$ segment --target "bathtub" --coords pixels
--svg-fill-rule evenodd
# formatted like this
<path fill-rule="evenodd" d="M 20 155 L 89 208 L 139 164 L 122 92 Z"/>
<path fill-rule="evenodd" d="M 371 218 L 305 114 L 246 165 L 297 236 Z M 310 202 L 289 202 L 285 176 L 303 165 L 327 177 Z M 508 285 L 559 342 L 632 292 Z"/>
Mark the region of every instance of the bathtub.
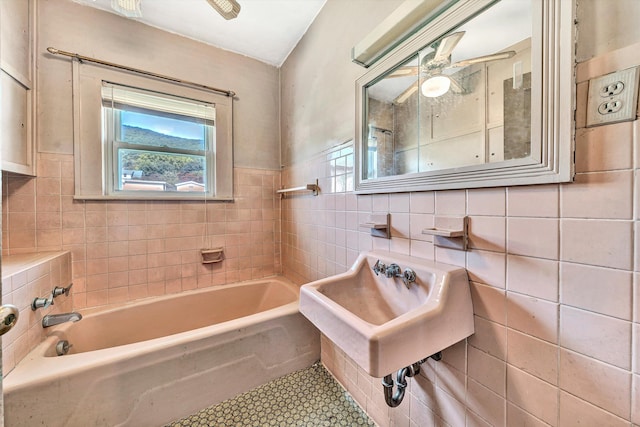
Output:
<path fill-rule="evenodd" d="M 320 357 L 319 333 L 298 311 L 298 287 L 282 278 L 269 278 L 156 298 L 105 310 L 83 313 L 82 321 L 55 326 L 50 336 L 37 347 L 3 379 L 6 426 L 160 426 L 232 397 L 290 372 L 309 366 Z M 55 346 L 61 340 L 67 340 L 72 346 L 68 354 L 57 357 Z"/>

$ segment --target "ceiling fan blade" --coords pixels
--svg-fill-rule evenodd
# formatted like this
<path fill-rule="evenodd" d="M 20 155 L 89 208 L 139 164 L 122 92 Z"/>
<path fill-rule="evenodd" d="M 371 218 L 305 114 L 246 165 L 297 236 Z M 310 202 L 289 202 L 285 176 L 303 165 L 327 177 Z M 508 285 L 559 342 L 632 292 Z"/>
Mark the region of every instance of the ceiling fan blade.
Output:
<path fill-rule="evenodd" d="M 506 59 L 513 57 L 517 53 L 514 51 L 506 51 L 498 53 L 484 56 L 482 56 L 465 60 L 459 61 L 447 67 L 448 68 L 457 68 L 484 62 Z"/>
<path fill-rule="evenodd" d="M 407 99 L 417 91 L 419 87 L 419 82 L 417 81 L 410 86 L 397 97 L 394 99 L 393 103 L 396 104 L 401 104 L 407 101 Z"/>
<path fill-rule="evenodd" d="M 440 40 L 437 44 L 435 55 L 433 59 L 434 62 L 439 62 L 447 59 L 451 54 L 453 50 L 459 42 L 466 32 L 461 31 L 452 34 Z"/>
<path fill-rule="evenodd" d="M 419 72 L 419 70 L 418 66 L 403 66 L 405 67 L 400 67 L 396 69 L 384 78 L 392 78 L 412 76 L 417 76 Z"/>

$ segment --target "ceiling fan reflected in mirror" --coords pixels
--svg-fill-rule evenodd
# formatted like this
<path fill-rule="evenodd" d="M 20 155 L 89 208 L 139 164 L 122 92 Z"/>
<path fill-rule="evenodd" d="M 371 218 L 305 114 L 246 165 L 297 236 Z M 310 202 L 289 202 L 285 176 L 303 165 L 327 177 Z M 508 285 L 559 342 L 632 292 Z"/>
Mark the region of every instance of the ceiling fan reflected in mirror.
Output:
<path fill-rule="evenodd" d="M 426 97 L 438 97 L 447 93 L 450 89 L 457 93 L 465 93 L 462 85 L 451 76 L 443 73 L 444 70 L 464 67 L 475 64 L 511 58 L 517 53 L 513 50 L 477 57 L 451 63 L 451 54 L 464 35 L 464 30 L 449 35 L 437 41 L 430 46 L 434 50 L 421 59 L 419 66 L 406 66 L 398 68 L 387 77 L 422 76 L 422 84 L 419 79 L 410 86 L 395 99 L 394 103 L 400 104 L 405 102 L 408 98 L 420 88 L 421 93 Z"/>

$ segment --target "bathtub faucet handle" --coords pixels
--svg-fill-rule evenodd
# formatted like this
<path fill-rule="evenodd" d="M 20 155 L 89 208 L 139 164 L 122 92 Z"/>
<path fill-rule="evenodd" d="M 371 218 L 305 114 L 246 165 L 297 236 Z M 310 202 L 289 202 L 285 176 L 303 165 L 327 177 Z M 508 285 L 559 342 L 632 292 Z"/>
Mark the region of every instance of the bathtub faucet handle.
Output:
<path fill-rule="evenodd" d="M 54 296 L 52 291 L 52 293 L 50 296 L 46 297 L 37 297 L 32 301 L 31 308 L 34 311 L 38 309 L 39 308 L 46 308 L 53 304 L 53 300 Z"/>
<path fill-rule="evenodd" d="M 53 290 L 52 293 L 52 297 L 54 298 L 58 296 L 63 295 L 68 296 L 71 288 L 74 284 L 72 282 L 69 286 L 65 287 L 56 286 Z"/>

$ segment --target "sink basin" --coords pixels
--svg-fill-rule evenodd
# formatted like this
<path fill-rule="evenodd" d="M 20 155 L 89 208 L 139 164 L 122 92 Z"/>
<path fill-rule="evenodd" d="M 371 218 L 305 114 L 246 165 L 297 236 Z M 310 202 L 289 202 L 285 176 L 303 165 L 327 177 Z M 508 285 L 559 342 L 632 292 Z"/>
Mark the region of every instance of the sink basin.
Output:
<path fill-rule="evenodd" d="M 438 352 L 474 333 L 473 312 L 467 273 L 463 268 L 399 254 L 381 251 L 362 252 L 353 265 L 347 272 L 306 284 L 301 287 L 299 308 L 301 313 L 370 375 L 380 378 Z M 416 273 L 416 281 L 407 287 L 400 278 L 374 274 L 373 267 L 378 260 L 387 266 L 395 262 L 404 271 L 408 267 Z"/>

